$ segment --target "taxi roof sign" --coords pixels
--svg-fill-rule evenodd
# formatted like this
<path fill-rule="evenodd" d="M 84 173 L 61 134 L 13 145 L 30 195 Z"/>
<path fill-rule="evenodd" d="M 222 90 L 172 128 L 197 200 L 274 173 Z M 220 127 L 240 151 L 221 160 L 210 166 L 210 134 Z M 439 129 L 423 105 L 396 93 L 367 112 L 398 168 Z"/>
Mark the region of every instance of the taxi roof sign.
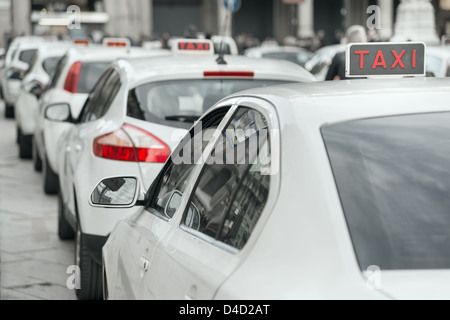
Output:
<path fill-rule="evenodd" d="M 131 43 L 129 39 L 127 38 L 104 38 L 103 41 L 103 46 L 110 47 L 127 48 L 131 47 Z"/>
<path fill-rule="evenodd" d="M 416 42 L 394 43 L 386 42 L 388 43 L 357 43 L 348 45 L 346 55 L 346 77 L 395 77 L 418 76 L 426 76 L 426 45 L 421 42 Z"/>
<path fill-rule="evenodd" d="M 178 39 L 173 45 L 172 49 L 174 53 L 183 54 L 206 55 L 215 55 L 214 44 L 211 40 L 203 39 Z"/>
<path fill-rule="evenodd" d="M 88 39 L 74 39 L 73 43 L 76 45 L 86 45 L 86 46 L 90 45 L 90 40 Z"/>

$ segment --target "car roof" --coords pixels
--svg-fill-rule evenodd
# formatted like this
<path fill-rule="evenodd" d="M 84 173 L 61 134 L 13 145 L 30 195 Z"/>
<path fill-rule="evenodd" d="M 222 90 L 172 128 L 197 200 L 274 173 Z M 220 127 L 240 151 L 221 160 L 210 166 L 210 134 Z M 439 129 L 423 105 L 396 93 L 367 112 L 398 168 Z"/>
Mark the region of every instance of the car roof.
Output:
<path fill-rule="evenodd" d="M 248 71 L 255 72 L 255 79 L 273 79 L 290 81 L 295 82 L 305 82 L 316 81 L 313 75 L 301 67 L 291 62 L 278 60 L 254 59 L 242 56 L 233 56 L 229 55 L 225 56 L 226 65 L 221 65 L 217 63 L 217 55 L 211 56 L 196 56 L 171 54 L 171 55 L 150 58 L 122 59 L 116 64 L 127 73 L 130 83 L 130 87 L 146 82 L 153 77 L 158 76 L 163 76 L 169 79 L 184 79 L 196 77 L 203 78 L 205 71 Z"/>
<path fill-rule="evenodd" d="M 152 50 L 144 49 L 139 47 L 123 48 L 115 48 L 107 47 L 100 45 L 90 45 L 88 46 L 79 46 L 72 48 L 67 51 L 67 55 L 71 57 L 75 57 L 83 60 L 84 61 L 112 61 L 124 57 L 141 57 L 162 54 L 166 53 L 169 54 L 169 50 Z"/>
<path fill-rule="evenodd" d="M 418 77 L 416 78 L 386 79 L 369 79 L 321 82 L 297 84 L 290 84 L 271 87 L 253 89 L 232 95 L 232 97 L 241 96 L 259 97 L 272 102 L 280 113 L 293 112 L 298 114 L 315 113 L 316 119 L 322 119 L 316 123 L 320 126 L 324 124 L 355 119 L 413 113 L 446 111 L 450 111 L 450 106 L 442 102 L 450 100 L 450 78 L 430 78 Z"/>
<path fill-rule="evenodd" d="M 259 47 L 256 47 L 250 48 L 246 50 L 246 53 L 257 52 L 259 52 L 263 54 L 266 53 L 290 52 L 310 52 L 310 51 L 304 48 L 293 46 L 263 46 Z"/>

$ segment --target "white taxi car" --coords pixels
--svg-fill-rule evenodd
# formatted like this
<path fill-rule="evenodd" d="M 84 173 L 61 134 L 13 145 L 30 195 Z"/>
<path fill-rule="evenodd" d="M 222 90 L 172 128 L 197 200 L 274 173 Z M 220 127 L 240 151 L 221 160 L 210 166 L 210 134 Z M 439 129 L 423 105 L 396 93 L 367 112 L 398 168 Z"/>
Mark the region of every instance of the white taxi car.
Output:
<path fill-rule="evenodd" d="M 60 206 L 59 215 L 59 236 L 64 239 L 76 236 L 76 262 L 81 268 L 81 288 L 77 295 L 82 299 L 101 298 L 101 250 L 114 226 L 124 217 L 124 211 L 113 212 L 100 206 L 92 207 L 88 199 L 95 186 L 106 176 L 126 175 L 138 177 L 143 191 L 149 187 L 178 143 L 180 139 L 200 116 L 223 97 L 241 90 L 287 83 L 316 81 L 313 76 L 297 65 L 283 61 L 256 60 L 238 56 L 227 56 L 217 61 L 212 42 L 200 40 L 178 40 L 173 56 L 122 60 L 115 62 L 102 77 L 90 96 L 75 126 L 60 138 L 57 149 L 63 151 L 59 153 Z M 68 104 L 60 104 L 47 107 L 46 118 L 58 121 L 71 119 Z"/>
<path fill-rule="evenodd" d="M 450 224 L 448 195 L 450 191 L 450 107 L 445 103 L 450 97 L 450 79 L 424 78 L 426 64 L 418 59 L 420 47 L 402 52 L 388 43 L 382 50 L 371 47 L 355 51 L 357 60 L 349 64 L 350 75 L 358 76 L 375 65 L 371 76 L 381 77 L 382 70 L 396 74 L 423 75 L 417 78 L 357 80 L 328 83 L 294 84 L 246 91 L 226 98 L 204 115 L 175 151 L 142 199 L 139 177 L 127 176 L 105 179 L 92 193 L 91 202 L 132 214 L 116 226 L 103 250 L 105 297 L 111 299 L 205 300 L 235 300 L 450 299 L 450 293 L 442 284 L 450 281 Z M 215 129 L 208 140 L 202 138 L 209 129 Z"/>
<path fill-rule="evenodd" d="M 61 122 L 49 121 L 45 116 L 46 106 L 63 103 L 70 104 L 70 114 L 73 119 L 77 119 L 89 94 L 107 68 L 114 60 L 127 57 L 143 57 L 157 55 L 168 54 L 168 50 L 146 50 L 139 48 L 130 48 L 128 39 L 124 42 L 119 39 L 115 39 L 111 44 L 102 46 L 92 45 L 70 49 L 62 59 L 56 68 L 48 89 L 40 100 L 40 107 L 34 113 L 35 130 L 32 154 L 35 168 L 38 171 L 43 170 L 44 178 L 43 184 L 44 190 L 47 194 L 56 194 L 58 190 L 58 175 L 57 154 L 61 152 L 57 147 L 57 142 L 62 133 L 72 127 L 73 124 Z M 118 46 L 124 43 L 124 47 Z"/>
<path fill-rule="evenodd" d="M 311 58 L 305 65 L 305 69 L 312 73 L 316 78 L 316 79 L 323 82 L 326 78 L 327 73 L 335 55 L 340 52 L 344 52 L 346 49 L 346 45 L 340 44 L 332 45 L 323 47 L 315 52 Z"/>
<path fill-rule="evenodd" d="M 427 71 L 429 76 L 440 77 L 450 77 L 450 48 L 446 46 L 432 46 L 427 48 Z"/>
<path fill-rule="evenodd" d="M 29 69 L 29 65 L 34 55 L 42 44 L 54 42 L 52 38 L 50 39 L 35 37 L 30 38 L 26 37 L 24 38 L 20 38 L 11 45 L 11 49 L 9 49 L 6 59 L 7 66 L 2 77 L 2 92 L 5 103 L 5 118 L 14 118 L 14 106 L 19 94 L 21 85 L 25 72 Z"/>
<path fill-rule="evenodd" d="M 39 107 L 39 101 L 43 93 L 46 89 L 50 80 L 50 76 L 58 63 L 72 45 L 70 42 L 57 42 L 48 44 L 42 44 L 34 55 L 30 63 L 29 69 L 25 72 L 24 77 L 15 106 L 15 117 L 16 119 L 20 158 L 25 159 L 31 158 L 32 154 L 32 140 L 35 130 L 35 119 L 34 115 L 37 111 Z"/>

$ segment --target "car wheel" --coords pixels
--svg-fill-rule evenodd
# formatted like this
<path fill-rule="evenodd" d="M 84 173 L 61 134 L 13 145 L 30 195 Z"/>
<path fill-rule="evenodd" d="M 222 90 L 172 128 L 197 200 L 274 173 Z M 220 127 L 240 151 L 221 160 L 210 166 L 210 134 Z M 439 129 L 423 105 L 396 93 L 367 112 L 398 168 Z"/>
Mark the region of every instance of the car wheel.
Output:
<path fill-rule="evenodd" d="M 79 300 L 103 300 L 102 273 L 102 266 L 95 262 L 88 253 L 86 240 L 78 225 L 77 229 L 75 245 L 75 263 L 80 269 L 80 288 L 75 291 Z"/>
<path fill-rule="evenodd" d="M 5 104 L 5 118 L 9 119 L 13 119 L 15 117 L 14 106 L 8 105 L 10 104 Z"/>
<path fill-rule="evenodd" d="M 19 146 L 20 143 L 21 137 L 21 132 L 19 128 L 20 127 L 17 127 L 16 142 Z"/>
<path fill-rule="evenodd" d="M 20 159 L 31 159 L 32 157 L 32 140 L 30 136 L 25 136 L 22 134 L 20 134 L 19 147 L 19 153 Z"/>
<path fill-rule="evenodd" d="M 63 240 L 71 240 L 75 239 L 75 233 L 73 229 L 66 219 L 65 214 L 65 208 L 62 197 L 61 191 L 59 189 L 58 196 L 58 234 L 60 239 Z"/>
<path fill-rule="evenodd" d="M 107 280 L 106 269 L 103 262 L 102 268 L 103 280 L 103 299 L 105 300 L 109 300 L 109 295 L 108 291 Z"/>
<path fill-rule="evenodd" d="M 34 168 L 36 172 L 42 172 L 43 167 L 42 160 L 38 153 L 36 144 L 34 139 L 33 137 L 32 146 L 32 156 Z"/>
<path fill-rule="evenodd" d="M 48 162 L 47 158 L 43 163 L 44 186 L 44 190 L 46 194 L 51 195 L 57 194 L 58 192 L 59 184 L 58 175 L 53 171 Z"/>

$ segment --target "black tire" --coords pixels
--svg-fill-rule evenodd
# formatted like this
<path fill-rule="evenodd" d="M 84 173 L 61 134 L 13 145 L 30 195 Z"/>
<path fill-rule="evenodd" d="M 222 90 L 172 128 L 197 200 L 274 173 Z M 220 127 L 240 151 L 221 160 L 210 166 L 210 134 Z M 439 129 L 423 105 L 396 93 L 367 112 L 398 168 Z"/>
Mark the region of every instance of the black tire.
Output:
<path fill-rule="evenodd" d="M 14 106 L 8 105 L 10 104 L 5 104 L 5 118 L 8 119 L 14 119 L 15 117 Z"/>
<path fill-rule="evenodd" d="M 71 226 L 66 219 L 65 214 L 65 207 L 62 198 L 61 191 L 59 191 L 58 194 L 58 235 L 61 240 L 74 240 L 75 238 L 75 232 Z"/>
<path fill-rule="evenodd" d="M 105 266 L 103 261 L 102 267 L 102 271 L 103 277 L 102 282 L 103 280 L 103 300 L 109 300 L 109 296 L 107 282 L 107 276 Z"/>
<path fill-rule="evenodd" d="M 18 145 L 19 145 L 22 138 L 22 134 L 20 129 L 18 128 L 20 127 L 17 127 L 16 142 Z"/>
<path fill-rule="evenodd" d="M 58 194 L 59 186 L 59 178 L 57 174 L 53 171 L 48 162 L 47 158 L 43 163 L 44 188 L 44 192 L 48 195 L 54 195 Z"/>
<path fill-rule="evenodd" d="M 32 137 L 30 136 L 25 136 L 22 134 L 19 136 L 21 137 L 19 141 L 19 155 L 20 159 L 32 159 Z"/>
<path fill-rule="evenodd" d="M 79 300 L 103 300 L 102 274 L 102 266 L 94 261 L 88 252 L 87 245 L 85 238 L 79 227 L 77 227 L 75 246 L 75 263 L 80 269 L 80 288 L 75 291 Z"/>
<path fill-rule="evenodd" d="M 37 149 L 36 142 L 35 144 L 35 140 L 33 137 L 32 146 L 32 156 L 34 168 L 36 172 L 42 172 L 43 168 L 42 160 Z"/>

